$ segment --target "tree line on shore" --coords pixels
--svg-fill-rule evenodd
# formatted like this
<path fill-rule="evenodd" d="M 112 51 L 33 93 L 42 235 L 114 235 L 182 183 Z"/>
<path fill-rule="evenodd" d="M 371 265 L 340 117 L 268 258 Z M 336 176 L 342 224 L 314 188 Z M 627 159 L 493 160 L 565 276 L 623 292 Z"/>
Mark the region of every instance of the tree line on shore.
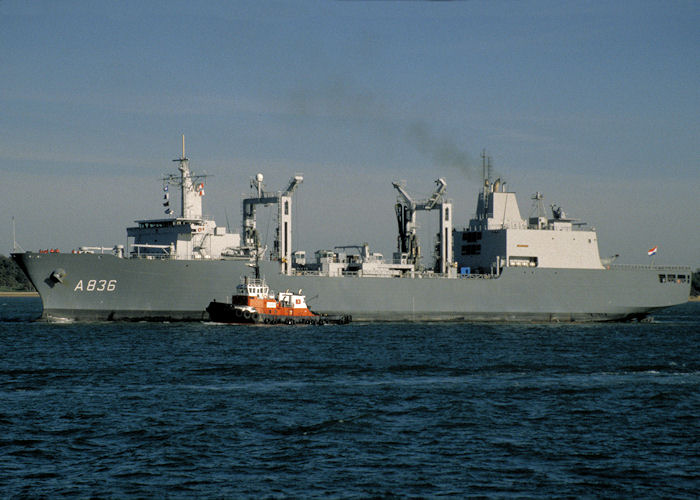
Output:
<path fill-rule="evenodd" d="M 0 255 L 0 291 L 34 291 L 34 288 L 22 271 L 12 259 L 6 256 Z M 700 296 L 700 268 L 694 272 L 692 276 L 691 296 Z"/>
<path fill-rule="evenodd" d="M 19 267 L 11 258 L 1 255 L 0 256 L 0 291 L 11 291 L 15 292 L 30 291 L 34 291 L 34 288 L 27 278 L 23 271 Z"/>

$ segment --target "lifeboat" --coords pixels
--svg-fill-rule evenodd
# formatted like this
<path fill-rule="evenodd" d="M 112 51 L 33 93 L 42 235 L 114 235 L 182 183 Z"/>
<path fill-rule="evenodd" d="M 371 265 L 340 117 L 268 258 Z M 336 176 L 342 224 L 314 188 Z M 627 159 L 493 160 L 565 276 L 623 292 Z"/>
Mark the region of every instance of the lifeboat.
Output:
<path fill-rule="evenodd" d="M 308 308 L 304 295 L 287 291 L 275 295 L 269 288 L 263 279 L 245 277 L 243 282 L 236 287 L 236 294 L 232 295 L 231 303 L 211 301 L 206 309 L 212 321 L 217 322 L 239 324 L 283 324 L 294 325 L 331 323 L 336 324 L 348 324 L 351 320 L 351 315 L 320 315 L 313 312 Z"/>

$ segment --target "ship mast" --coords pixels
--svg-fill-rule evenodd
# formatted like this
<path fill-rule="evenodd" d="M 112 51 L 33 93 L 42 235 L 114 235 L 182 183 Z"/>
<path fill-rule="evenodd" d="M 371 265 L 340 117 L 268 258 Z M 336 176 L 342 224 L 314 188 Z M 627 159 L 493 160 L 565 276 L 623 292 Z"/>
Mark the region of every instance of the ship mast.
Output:
<path fill-rule="evenodd" d="M 181 200 L 181 208 L 180 217 L 187 219 L 202 219 L 202 197 L 204 194 L 202 180 L 207 176 L 203 175 L 193 176 L 189 168 L 189 160 L 186 156 L 185 151 L 185 137 L 183 133 L 182 138 L 182 157 L 172 160 L 179 163 L 179 167 L 180 175 L 167 175 L 163 180 L 165 185 L 173 185 L 180 188 Z"/>
<path fill-rule="evenodd" d="M 192 188 L 192 181 L 190 177 L 189 164 L 189 160 L 185 154 L 185 137 L 183 133 L 182 138 L 182 154 L 180 158 L 173 160 L 179 162 L 179 170 L 181 173 L 180 185 L 181 191 L 181 217 L 188 218 L 191 216 L 192 206 L 191 208 L 187 194 Z"/>
<path fill-rule="evenodd" d="M 492 166 L 491 161 L 491 157 L 486 154 L 486 150 L 484 148 L 481 155 L 482 160 L 483 178 L 483 214 L 481 214 L 484 219 L 488 218 L 487 217 L 488 209 L 488 203 L 489 193 L 491 189 L 490 183 Z"/>

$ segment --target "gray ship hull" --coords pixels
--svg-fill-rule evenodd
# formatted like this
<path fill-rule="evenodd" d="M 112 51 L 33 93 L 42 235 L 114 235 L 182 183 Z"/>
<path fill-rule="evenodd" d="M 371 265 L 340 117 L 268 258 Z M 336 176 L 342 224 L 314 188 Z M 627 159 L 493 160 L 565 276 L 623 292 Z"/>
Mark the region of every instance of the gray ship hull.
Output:
<path fill-rule="evenodd" d="M 136 321 L 140 320 L 167 321 L 192 321 L 209 319 L 205 309 L 211 300 L 224 301 L 232 295 L 241 276 L 251 271 L 243 261 L 196 260 L 124 259 L 110 254 L 48 254 L 24 253 L 12 255 L 15 260 L 28 276 L 40 295 L 43 307 L 42 318 L 96 321 L 109 320 Z M 51 276 L 57 271 L 65 274 L 59 281 Z"/>
<path fill-rule="evenodd" d="M 539 269 L 505 268 L 500 277 L 447 279 L 441 278 L 344 278 L 275 276 L 267 282 L 273 287 L 294 289 L 302 286 L 309 302 L 315 309 L 331 313 L 343 312 L 351 314 L 355 320 L 410 320 L 529 321 L 609 321 L 643 317 L 654 310 L 686 302 L 689 294 L 689 283 L 659 283 L 659 269 L 627 268 L 620 267 L 607 270 Z"/>
<path fill-rule="evenodd" d="M 689 295 L 690 281 L 660 280 L 659 275 L 691 274 L 689 268 L 636 267 L 614 266 L 609 269 L 551 269 L 505 268 L 499 277 L 435 277 L 395 278 L 371 277 L 330 277 L 314 275 L 289 276 L 280 274 L 278 262 L 263 262 L 260 269 L 271 288 L 278 291 L 302 289 L 310 306 L 315 312 L 325 314 L 351 314 L 354 321 L 536 321 L 540 322 L 609 321 L 642 318 L 654 310 L 686 302 Z M 110 255 L 82 254 L 40 254 L 30 253 L 12 254 L 39 292 L 42 300 L 44 319 L 97 320 L 138 320 L 193 321 L 209 319 L 205 309 L 212 300 L 227 302 L 242 276 L 253 273 L 248 262 L 228 260 L 169 260 L 123 259 Z"/>

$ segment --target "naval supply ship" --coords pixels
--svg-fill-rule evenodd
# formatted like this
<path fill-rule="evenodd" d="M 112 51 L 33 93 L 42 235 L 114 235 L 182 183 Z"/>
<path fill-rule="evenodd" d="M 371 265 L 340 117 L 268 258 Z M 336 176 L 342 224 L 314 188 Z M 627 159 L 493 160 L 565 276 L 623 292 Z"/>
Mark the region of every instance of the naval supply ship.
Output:
<path fill-rule="evenodd" d="M 293 175 L 284 191 L 267 191 L 262 173 L 250 180 L 251 193 L 242 200 L 242 233 L 232 233 L 202 213 L 205 176 L 197 176 L 190 170 L 183 139 L 182 154 L 177 160 L 179 173 L 163 177 L 164 218 L 141 220 L 127 230 L 127 246 L 81 247 L 67 254 L 56 251 L 15 252 L 11 254 L 41 295 L 44 320 L 112 320 L 195 321 L 208 319 L 207 307 L 211 301 L 230 302 L 232 286 L 249 276 L 263 276 L 275 290 L 302 290 L 319 314 L 352 316 L 354 321 L 535 321 L 542 322 L 639 320 L 658 309 L 688 301 L 692 270 L 682 266 L 621 266 L 599 256 L 597 233 L 583 222 L 567 217 L 560 206 L 545 207 L 543 194 L 532 195 L 533 207 L 527 219 L 521 216 L 515 193 L 506 190 L 504 181 L 492 178 L 489 158 L 483 155 L 483 178 L 475 213 L 461 229 L 454 227 L 452 203 L 446 196 L 446 180 L 438 179 L 432 196 L 417 201 L 408 193 L 405 182 L 393 182 L 398 197 L 394 208 L 398 224 L 397 247 L 391 259 L 370 250 L 369 244 L 343 245 L 315 252 L 312 262 L 303 250 L 293 251 L 292 226 L 294 192 L 304 180 L 302 175 Z M 432 264 L 425 266 L 417 231 L 419 211 L 436 213 L 440 229 L 435 238 Z M 256 223 L 256 207 L 276 204 L 277 228 L 271 249 L 261 245 Z M 170 207 L 170 188 L 180 196 L 180 212 L 177 216 Z"/>

